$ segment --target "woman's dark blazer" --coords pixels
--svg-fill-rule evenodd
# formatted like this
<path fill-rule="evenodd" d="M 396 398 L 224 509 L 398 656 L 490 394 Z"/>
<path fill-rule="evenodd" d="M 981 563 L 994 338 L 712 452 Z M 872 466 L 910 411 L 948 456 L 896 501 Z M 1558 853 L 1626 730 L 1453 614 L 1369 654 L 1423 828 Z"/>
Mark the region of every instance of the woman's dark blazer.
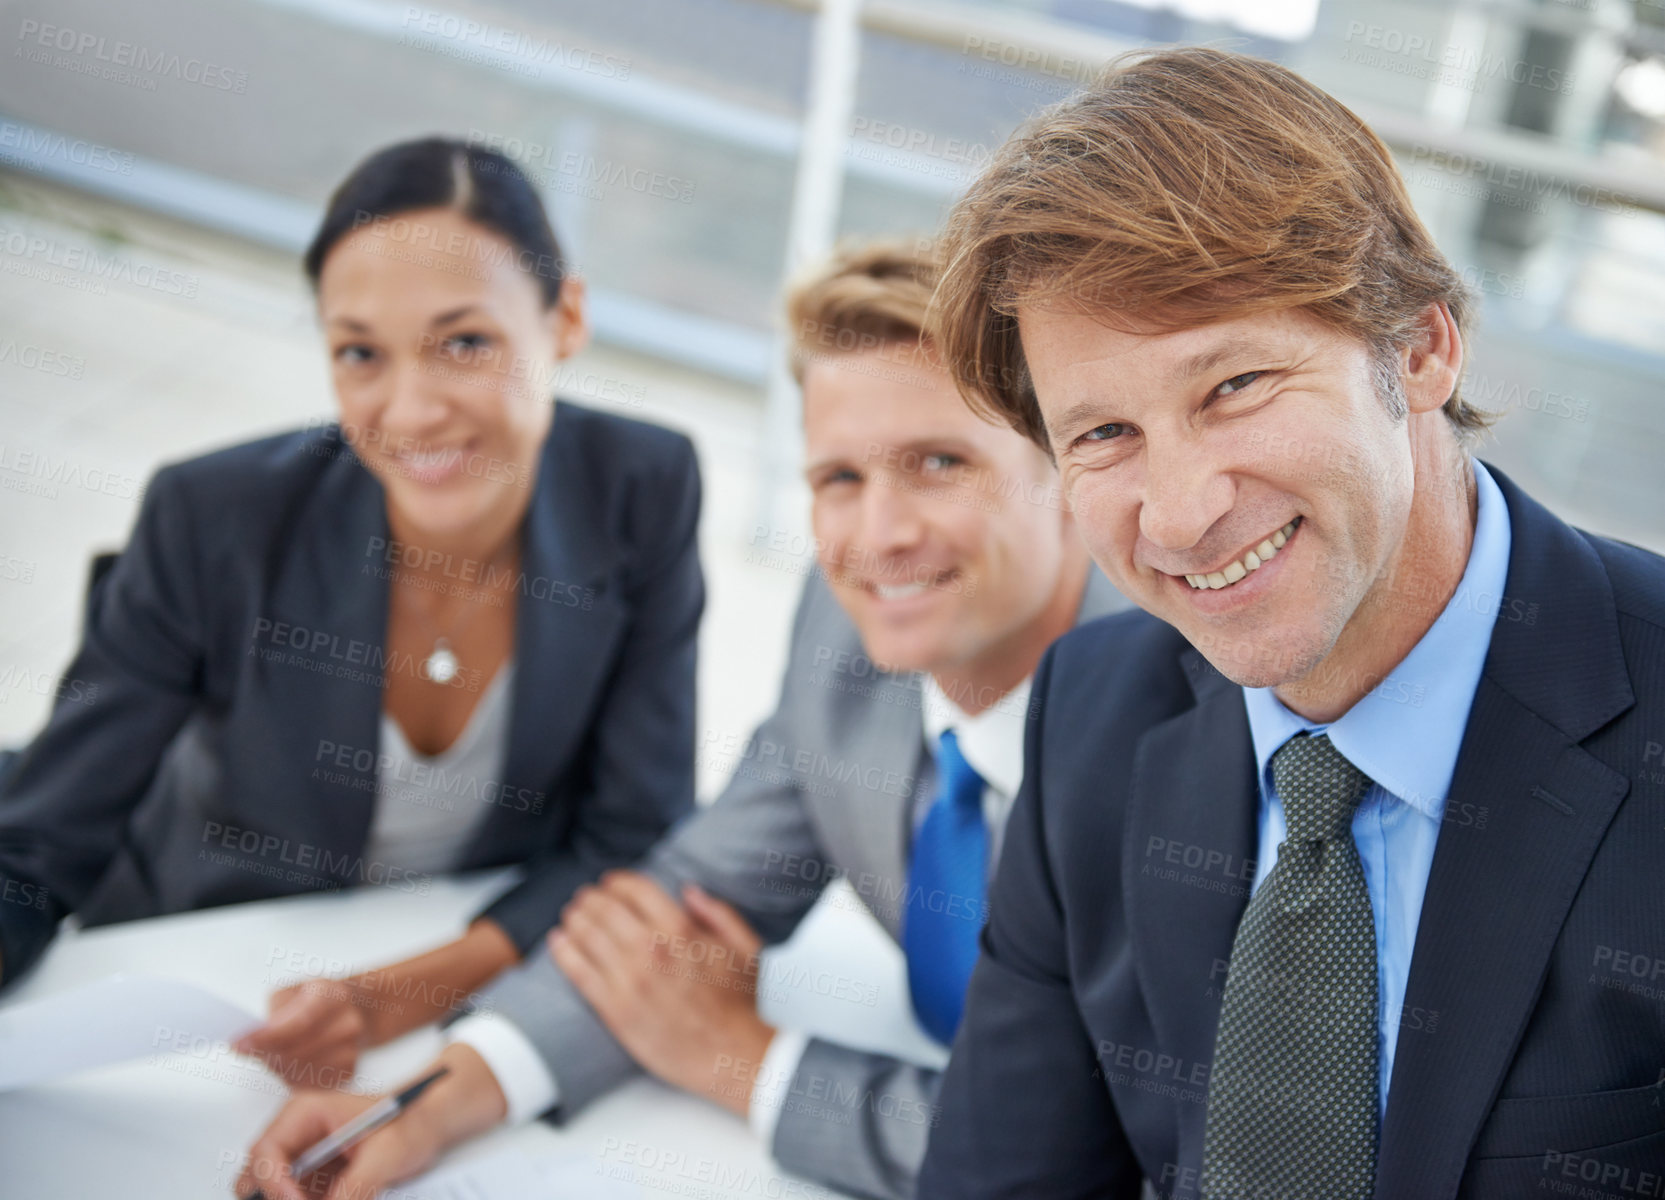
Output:
<path fill-rule="evenodd" d="M 430 880 L 364 859 L 375 794 L 384 672 L 416 669 L 383 653 L 392 554 L 382 488 L 331 425 L 252 442 L 161 469 L 149 485 L 129 545 L 92 595 L 82 644 L 61 682 L 49 723 L 7 771 L 0 793 L 0 949 L 6 983 L 38 957 L 66 912 L 91 925 L 302 892 L 370 884 L 416 893 Z M 457 803 L 490 806 L 460 857 L 460 870 L 524 862 L 523 880 L 484 910 L 525 953 L 578 885 L 641 856 L 692 803 L 696 636 L 705 597 L 696 541 L 701 482 L 692 446 L 680 433 L 559 401 L 541 457 L 523 530 L 508 744 L 499 787 L 456 788 Z M 471 563 L 445 566 L 459 588 L 481 583 Z M 513 467 L 484 461 L 469 467 L 513 481 Z"/>

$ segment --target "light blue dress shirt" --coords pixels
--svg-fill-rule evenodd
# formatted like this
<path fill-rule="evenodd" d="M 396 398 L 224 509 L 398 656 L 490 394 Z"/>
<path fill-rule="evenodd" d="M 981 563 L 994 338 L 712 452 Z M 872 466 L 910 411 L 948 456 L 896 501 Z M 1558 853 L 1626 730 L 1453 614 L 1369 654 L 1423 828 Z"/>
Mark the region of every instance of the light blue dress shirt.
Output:
<path fill-rule="evenodd" d="M 1351 830 L 1362 862 L 1373 914 L 1378 958 L 1379 1115 L 1385 1114 L 1399 1029 L 1426 1027 L 1430 1014 L 1402 1012 L 1422 903 L 1442 821 L 1484 822 L 1484 811 L 1447 812 L 1446 798 L 1506 582 L 1511 540 L 1509 516 L 1502 494 L 1483 466 L 1473 461 L 1478 497 L 1476 525 L 1467 566 L 1455 594 L 1432 626 L 1399 665 L 1340 718 L 1327 725 L 1311 723 L 1285 707 L 1268 688 L 1243 690 L 1260 779 L 1257 864 L 1253 888 L 1258 889 L 1272 868 L 1288 831 L 1283 807 L 1273 787 L 1269 763 L 1274 752 L 1300 731 L 1327 732 L 1334 747 L 1374 781 L 1356 811 Z"/>

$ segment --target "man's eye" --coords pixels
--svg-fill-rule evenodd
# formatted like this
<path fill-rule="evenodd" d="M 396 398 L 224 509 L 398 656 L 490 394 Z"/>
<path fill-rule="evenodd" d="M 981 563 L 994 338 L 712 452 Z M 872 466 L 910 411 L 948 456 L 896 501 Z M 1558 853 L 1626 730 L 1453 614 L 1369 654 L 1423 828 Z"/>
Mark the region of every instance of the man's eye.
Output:
<path fill-rule="evenodd" d="M 1091 429 L 1081 436 L 1080 440 L 1089 442 L 1096 441 L 1102 442 L 1112 440 L 1123 435 L 1126 430 L 1126 426 L 1118 423 L 1109 423 Z"/>
<path fill-rule="evenodd" d="M 1217 387 L 1216 392 L 1221 395 L 1229 395 L 1241 390 L 1254 382 L 1264 372 L 1258 371 L 1250 371 L 1233 377 L 1223 382 Z"/>
<path fill-rule="evenodd" d="M 334 356 L 338 362 L 347 365 L 360 365 L 368 361 L 373 357 L 374 351 L 369 347 L 362 344 L 348 344 L 337 348 Z"/>
<path fill-rule="evenodd" d="M 939 453 L 924 455 L 921 460 L 924 470 L 936 472 L 945 471 L 963 464 L 964 460 L 954 454 Z"/>

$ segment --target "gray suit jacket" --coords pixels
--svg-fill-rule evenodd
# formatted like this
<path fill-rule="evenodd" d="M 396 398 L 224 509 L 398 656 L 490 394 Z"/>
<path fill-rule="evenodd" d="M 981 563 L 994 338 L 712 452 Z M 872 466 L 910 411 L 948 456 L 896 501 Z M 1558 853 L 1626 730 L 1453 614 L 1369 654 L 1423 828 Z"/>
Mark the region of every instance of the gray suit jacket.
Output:
<path fill-rule="evenodd" d="M 659 843 L 640 867 L 674 895 L 689 881 L 733 904 L 769 944 L 787 939 L 831 878 L 844 877 L 884 927 L 898 942 L 916 795 L 933 787 L 934 766 L 923 737 L 920 679 L 881 671 L 866 657 L 857 632 L 818 574 L 808 580 L 798 609 L 778 707 L 744 746 L 721 747 L 741 760 L 718 800 L 685 820 Z M 783 1168 L 847 1191 L 874 1197 L 911 1197 L 931 1125 L 940 1072 L 889 1057 L 812 1039 L 791 1084 L 791 1095 L 813 1097 L 814 1103 L 785 1104 L 771 1149 Z M 553 1119 L 569 1115 L 638 1069 L 546 953 L 535 952 L 488 991 L 484 1005 L 509 1018 L 532 1040 L 557 1081 L 561 1096 Z M 1120 594 L 1093 568 L 1078 615 L 1078 624 L 1127 606 Z"/>

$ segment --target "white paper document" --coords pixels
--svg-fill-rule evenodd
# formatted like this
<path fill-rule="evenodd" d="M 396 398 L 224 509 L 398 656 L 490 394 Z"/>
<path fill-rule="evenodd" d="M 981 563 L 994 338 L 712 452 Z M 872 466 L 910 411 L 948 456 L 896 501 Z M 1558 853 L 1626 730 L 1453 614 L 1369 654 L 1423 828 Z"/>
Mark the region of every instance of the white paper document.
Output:
<path fill-rule="evenodd" d="M 568 1154 L 532 1155 L 520 1150 L 503 1150 L 460 1164 L 443 1168 L 397 1188 L 395 1192 L 402 1200 L 536 1200 L 641 1200 L 646 1194 L 638 1184 L 609 1177 L 609 1172 L 594 1158 L 585 1158 Z"/>
<path fill-rule="evenodd" d="M 506 1200 L 513 1197 L 537 1197 L 543 1194 L 540 1175 L 530 1158 L 517 1151 L 504 1151 L 437 1170 L 400 1186 L 395 1194 L 415 1200 Z"/>
<path fill-rule="evenodd" d="M 0 1007 L 0 1091 L 30 1086 L 88 1069 L 170 1052 L 189 1053 L 219 1042 L 230 1042 L 263 1023 L 263 1018 L 193 984 L 157 977 L 119 975 L 35 1001 Z"/>

